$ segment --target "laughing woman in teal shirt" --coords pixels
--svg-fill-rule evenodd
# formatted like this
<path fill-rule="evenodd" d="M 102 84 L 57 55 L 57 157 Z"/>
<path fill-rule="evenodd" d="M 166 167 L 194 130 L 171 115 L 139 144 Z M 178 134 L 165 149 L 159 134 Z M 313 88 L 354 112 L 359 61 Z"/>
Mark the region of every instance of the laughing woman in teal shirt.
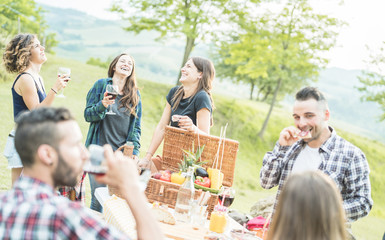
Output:
<path fill-rule="evenodd" d="M 84 113 L 85 120 L 90 123 L 89 130 L 87 135 L 86 144 L 87 148 L 91 144 L 103 145 L 107 144 L 111 145 L 114 150 L 116 150 L 128 141 L 133 142 L 134 146 L 133 156 L 137 160 L 139 154 L 141 130 L 141 123 L 142 107 L 140 93 L 137 86 L 135 72 L 135 64 L 134 59 L 129 55 L 124 53 L 119 55 L 111 62 L 108 72 L 108 78 L 98 79 L 88 93 L 86 107 Z M 96 182 L 93 175 L 89 174 L 91 189 L 91 209 L 101 212 L 102 208 L 98 202 L 94 195 L 95 189 L 102 186 Z M 107 85 L 118 85 L 118 95 L 114 101 L 106 92 Z M 106 114 L 110 107 L 115 115 Z"/>

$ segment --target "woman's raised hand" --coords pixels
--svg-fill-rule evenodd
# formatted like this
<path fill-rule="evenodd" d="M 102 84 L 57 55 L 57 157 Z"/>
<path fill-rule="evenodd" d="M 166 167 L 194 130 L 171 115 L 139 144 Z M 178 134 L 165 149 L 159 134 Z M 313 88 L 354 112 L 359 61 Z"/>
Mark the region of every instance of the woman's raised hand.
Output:
<path fill-rule="evenodd" d="M 66 87 L 67 83 L 70 79 L 69 77 L 65 76 L 58 76 L 56 81 L 53 87 L 52 88 L 57 92 L 61 91 L 62 89 Z"/>
<path fill-rule="evenodd" d="M 187 116 L 182 116 L 179 118 L 178 125 L 179 127 L 188 131 L 192 132 L 196 131 L 196 127 L 197 128 L 193 123 L 191 119 Z"/>

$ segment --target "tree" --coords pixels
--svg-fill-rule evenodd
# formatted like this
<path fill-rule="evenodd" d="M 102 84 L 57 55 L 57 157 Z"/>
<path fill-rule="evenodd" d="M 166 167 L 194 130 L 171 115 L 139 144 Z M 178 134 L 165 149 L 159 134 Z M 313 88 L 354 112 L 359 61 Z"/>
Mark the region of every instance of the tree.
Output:
<path fill-rule="evenodd" d="M 49 52 L 58 43 L 55 38 L 55 33 L 47 33 L 48 26 L 44 20 L 42 16 L 43 10 L 41 7 L 37 7 L 34 0 L 20 0 L 16 1 L 12 0 L 2 0 L 2 3 L 0 3 L 0 48 L 4 48 L 6 43 L 9 38 L 18 33 L 27 32 L 37 34 L 39 38 L 46 47 L 46 51 Z"/>
<path fill-rule="evenodd" d="M 219 64 L 235 66 L 235 71 L 227 77 L 237 79 L 251 85 L 251 92 L 257 87 L 262 98 L 270 102 L 270 108 L 258 136 L 262 138 L 266 129 L 271 114 L 276 102 L 288 94 L 292 93 L 300 87 L 309 82 L 317 79 L 319 71 L 329 61 L 320 56 L 320 52 L 328 51 L 335 43 L 338 28 L 342 23 L 334 18 L 314 13 L 306 0 L 293 0 L 287 2 L 281 11 L 277 14 L 270 12 L 264 13 L 248 23 L 243 23 L 244 32 L 235 37 L 230 44 L 222 41 L 218 45 Z"/>
<path fill-rule="evenodd" d="M 144 30 L 154 30 L 160 33 L 158 40 L 165 38 L 169 38 L 176 37 L 185 39 L 185 46 L 182 67 L 193 49 L 198 43 L 215 34 L 223 31 L 236 30 L 235 28 L 228 28 L 229 24 L 242 20 L 249 5 L 258 3 L 260 0 L 250 0 L 246 1 L 234 0 L 122 0 L 112 6 L 111 11 L 119 13 L 123 19 L 128 21 L 130 25 L 124 29 L 138 33 Z M 227 24 L 226 28 L 222 27 Z"/>
<path fill-rule="evenodd" d="M 366 61 L 368 66 L 371 70 L 362 71 L 362 76 L 357 77 L 362 85 L 357 89 L 365 94 L 360 98 L 366 101 L 370 101 L 378 103 L 382 111 L 380 118 L 380 122 L 385 120 L 385 75 L 384 71 L 385 63 L 385 40 L 375 54 L 371 49 L 367 48 L 371 53 L 368 61 Z"/>

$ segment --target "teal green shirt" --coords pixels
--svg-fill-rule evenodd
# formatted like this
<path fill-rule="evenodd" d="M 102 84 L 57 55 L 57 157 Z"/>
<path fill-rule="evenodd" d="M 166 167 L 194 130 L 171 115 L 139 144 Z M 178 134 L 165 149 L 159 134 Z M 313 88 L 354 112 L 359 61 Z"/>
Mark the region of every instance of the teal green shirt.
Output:
<path fill-rule="evenodd" d="M 100 124 L 105 117 L 107 110 L 101 102 L 104 96 L 106 90 L 106 86 L 113 83 L 111 78 L 106 78 L 104 79 L 99 79 L 88 92 L 86 100 L 86 107 L 84 111 L 84 117 L 86 121 L 90 123 L 89 129 L 86 140 L 86 144 L 87 148 L 90 144 L 95 144 L 99 145 L 100 133 Z M 134 143 L 134 149 L 133 154 L 138 156 L 139 154 L 141 131 L 141 123 L 142 109 L 141 96 L 138 90 L 139 102 L 135 110 L 137 116 L 130 114 L 130 122 L 126 141 L 130 141 Z"/>

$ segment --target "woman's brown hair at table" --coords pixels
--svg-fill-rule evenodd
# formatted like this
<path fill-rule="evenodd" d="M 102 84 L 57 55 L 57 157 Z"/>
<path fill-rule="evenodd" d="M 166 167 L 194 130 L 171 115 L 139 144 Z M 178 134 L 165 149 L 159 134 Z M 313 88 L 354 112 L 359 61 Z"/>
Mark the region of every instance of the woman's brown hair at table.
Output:
<path fill-rule="evenodd" d="M 293 174 L 286 183 L 279 198 L 277 208 L 272 220 L 271 228 L 269 228 L 267 240 L 343 240 L 347 239 L 347 235 L 345 227 L 345 215 L 342 203 L 342 197 L 335 184 L 330 177 L 319 171 L 308 171 L 298 174 Z"/>

